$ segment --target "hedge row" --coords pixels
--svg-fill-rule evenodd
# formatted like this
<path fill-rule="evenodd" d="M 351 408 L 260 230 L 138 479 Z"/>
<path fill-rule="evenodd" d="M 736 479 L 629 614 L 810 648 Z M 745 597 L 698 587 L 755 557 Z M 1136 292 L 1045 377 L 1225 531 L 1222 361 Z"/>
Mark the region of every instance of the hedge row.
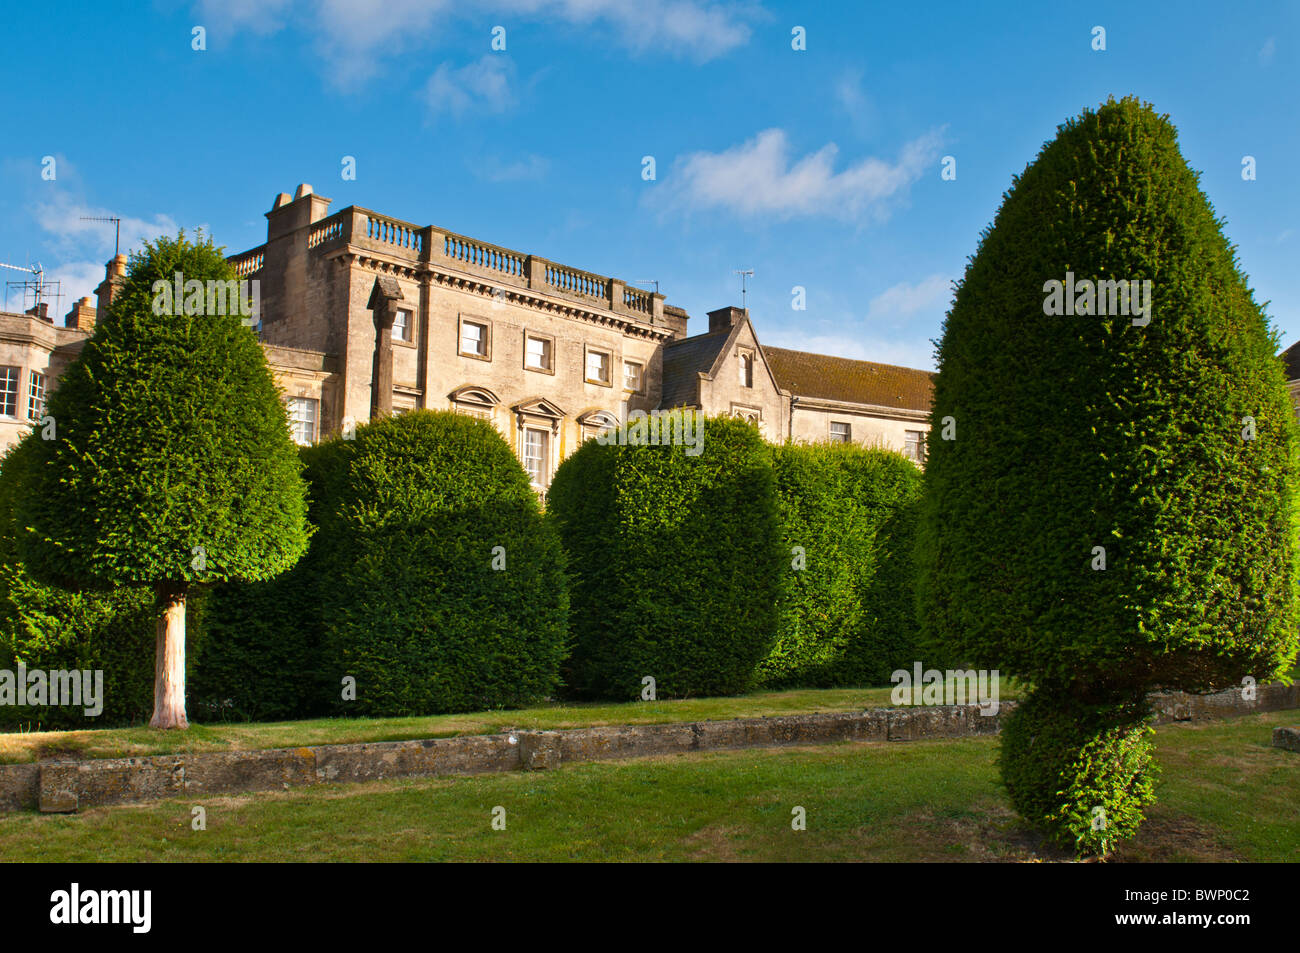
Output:
<path fill-rule="evenodd" d="M 646 678 L 653 678 L 657 696 L 739 693 L 755 685 L 828 687 L 888 682 L 891 671 L 919 660 L 911 581 L 912 534 L 920 488 L 919 470 L 895 452 L 851 446 L 769 446 L 753 426 L 730 418 L 709 418 L 703 422 L 703 449 L 638 443 L 623 437 L 604 445 L 590 441 L 560 467 L 550 493 L 550 515 L 556 520 L 570 558 L 574 648 L 566 683 L 582 697 L 641 698 Z M 665 417 L 658 429 L 675 426 L 674 417 Z"/>
<path fill-rule="evenodd" d="M 831 686 L 879 682 L 917 658 L 910 580 L 910 541 L 919 471 L 895 453 L 851 447 L 771 447 L 752 425 L 728 418 L 704 420 L 700 449 L 588 441 L 558 469 L 544 517 L 525 473 L 502 437 L 485 422 L 449 413 L 419 412 L 362 426 L 351 440 L 336 439 L 302 450 L 314 533 L 308 553 L 292 570 L 264 583 L 219 585 L 191 605 L 188 695 L 196 719 L 284 719 L 334 714 L 411 715 L 523 705 L 564 691 L 577 697 L 640 698 L 652 677 L 657 698 L 738 693 L 757 686 Z M 152 705 L 154 627 L 149 592 L 75 593 L 35 585 L 12 556 L 12 465 L 7 459 L 0 492 L 0 667 L 104 668 L 108 706 L 97 720 L 63 709 L 0 709 L 5 725 L 101 726 L 142 721 Z"/>
<path fill-rule="evenodd" d="M 775 644 L 758 669 L 760 683 L 774 687 L 795 685 L 821 687 L 888 683 L 891 672 L 920 660 L 911 578 L 912 541 L 921 489 L 919 469 L 895 452 L 841 444 L 779 446 L 772 450 L 788 573 Z"/>
<path fill-rule="evenodd" d="M 306 558 L 290 572 L 265 584 L 222 587 L 214 597 L 195 690 L 200 706 L 244 717 L 265 718 L 319 714 L 414 715 L 522 705 L 547 697 L 556 689 L 565 648 L 568 601 L 562 552 L 522 469 L 504 440 L 488 423 L 448 412 L 417 412 L 358 427 L 354 440 L 333 439 L 305 452 L 311 496 L 310 520 L 318 528 Z"/>
<path fill-rule="evenodd" d="M 735 419 L 708 419 L 704 424 L 702 445 L 587 442 L 557 470 L 547 506 L 558 527 L 571 563 L 573 652 L 566 671 L 568 687 L 581 697 L 640 698 L 652 678 L 656 697 L 739 693 L 748 689 L 775 636 L 783 561 L 770 451 L 755 428 Z M 695 419 L 677 411 L 659 419 L 660 433 L 687 425 L 698 433 Z"/>
<path fill-rule="evenodd" d="M 109 592 L 73 592 L 37 583 L 17 559 L 14 507 L 28 444 L 9 452 L 0 468 L 0 670 L 16 673 L 20 663 L 29 671 L 103 671 L 102 712 L 92 717 L 85 716 L 85 707 L 0 704 L 0 729 L 37 731 L 89 727 L 109 727 L 147 721 L 153 709 L 155 616 L 151 591 L 126 588 Z"/>

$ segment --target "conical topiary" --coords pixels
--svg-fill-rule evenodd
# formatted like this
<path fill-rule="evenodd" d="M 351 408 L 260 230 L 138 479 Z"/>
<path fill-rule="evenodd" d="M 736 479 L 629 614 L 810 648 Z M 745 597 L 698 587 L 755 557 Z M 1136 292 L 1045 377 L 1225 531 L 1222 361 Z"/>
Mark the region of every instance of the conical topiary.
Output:
<path fill-rule="evenodd" d="M 1068 121 L 1013 184 L 959 283 L 939 347 L 926 490 L 918 536 L 918 606 L 926 636 L 978 662 L 1030 679 L 1077 704 L 1125 707 L 1156 686 L 1199 691 L 1275 676 L 1289 667 L 1296 655 L 1296 425 L 1272 334 L 1210 204 L 1179 151 L 1175 128 L 1147 105 L 1124 98 Z"/>

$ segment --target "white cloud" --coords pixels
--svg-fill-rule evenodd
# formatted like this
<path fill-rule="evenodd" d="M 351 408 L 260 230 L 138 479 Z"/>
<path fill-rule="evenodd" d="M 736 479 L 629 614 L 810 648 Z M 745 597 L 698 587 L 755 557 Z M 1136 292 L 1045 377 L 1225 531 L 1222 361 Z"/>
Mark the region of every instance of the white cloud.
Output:
<path fill-rule="evenodd" d="M 556 19 L 583 26 L 607 21 L 621 43 L 639 52 L 653 51 L 685 56 L 698 61 L 715 59 L 748 42 L 752 32 L 748 22 L 756 13 L 751 6 L 732 3 L 704 2 L 700 0 L 585 0 L 509 0 L 503 6 L 518 13 Z"/>
<path fill-rule="evenodd" d="M 535 181 L 543 179 L 550 169 L 550 162 L 545 158 L 535 154 L 529 154 L 511 162 L 505 162 L 495 157 L 483 158 L 471 165 L 471 172 L 482 180 L 497 183 L 524 181 Z"/>
<path fill-rule="evenodd" d="M 865 90 L 863 83 L 863 71 L 859 69 L 850 69 L 841 74 L 835 82 L 832 90 L 835 101 L 848 116 L 855 130 L 861 134 L 869 129 L 875 123 L 876 111 L 874 103 Z"/>
<path fill-rule="evenodd" d="M 451 5 L 443 0 L 321 0 L 305 19 L 318 34 L 316 48 L 326 63 L 330 83 L 345 88 L 358 85 L 393 63 L 400 55 L 433 40 L 433 24 L 439 16 L 451 12 Z"/>
<path fill-rule="evenodd" d="M 284 26 L 292 0 L 198 0 L 195 6 L 196 25 L 204 26 L 209 34 L 223 40 L 243 29 L 256 35 L 266 35 L 276 32 Z"/>
<path fill-rule="evenodd" d="M 801 158 L 791 159 L 788 138 L 782 129 L 768 129 L 740 145 L 719 153 L 698 152 L 678 160 L 666 181 L 650 193 L 650 199 L 660 201 L 663 208 L 696 211 L 721 208 L 743 217 L 765 216 L 778 220 L 811 216 L 829 216 L 846 219 L 886 218 L 891 200 L 899 198 L 937 158 L 943 130 L 934 130 L 906 144 L 894 162 L 870 156 L 835 171 L 839 149 L 833 142 Z"/>
<path fill-rule="evenodd" d="M 448 112 L 458 116 L 470 111 L 493 113 L 502 113 L 515 104 L 512 89 L 515 70 L 512 62 L 501 53 L 488 53 L 475 62 L 456 69 L 448 62 L 442 63 L 427 82 L 425 94 L 431 113 Z"/>
<path fill-rule="evenodd" d="M 904 323 L 916 316 L 936 316 L 944 313 L 951 298 L 951 278 L 941 274 L 933 274 L 914 284 L 903 282 L 894 285 L 874 297 L 868 305 L 867 321 L 886 321 L 896 324 Z"/>
<path fill-rule="evenodd" d="M 84 296 L 92 296 L 105 275 L 105 264 L 113 256 L 115 244 L 115 228 L 112 223 L 82 221 L 83 217 L 106 218 L 115 214 L 112 210 L 90 205 L 77 199 L 64 189 L 33 207 L 33 218 L 47 236 L 43 244 L 46 254 L 36 257 L 44 264 L 47 280 L 59 280 L 61 299 L 51 303 L 52 317 L 59 323 L 75 301 Z M 161 235 L 175 235 L 180 227 L 169 215 L 159 214 L 150 219 L 122 216 L 120 250 L 127 254 L 139 248 L 143 239 L 152 240 Z M 18 303 L 16 299 L 10 299 L 10 307 Z"/>
<path fill-rule="evenodd" d="M 34 212 L 37 222 L 51 237 L 50 245 L 58 252 L 83 256 L 89 253 L 101 255 L 105 261 L 113 255 L 116 231 L 113 223 L 83 221 L 82 217 L 105 218 L 115 215 L 111 210 L 95 207 L 79 202 L 66 193 L 60 191 L 55 197 L 36 206 Z M 139 248 L 142 240 L 156 238 L 161 235 L 175 235 L 180 227 L 170 216 L 159 214 L 151 220 L 123 216 L 120 225 L 120 246 L 123 253 Z"/>
<path fill-rule="evenodd" d="M 1268 66 L 1272 61 L 1275 56 L 1276 48 L 1275 38 L 1269 37 L 1256 55 L 1261 66 Z"/>
<path fill-rule="evenodd" d="M 323 61 L 329 82 L 346 89 L 361 84 L 415 48 L 431 45 L 436 39 L 436 24 L 456 15 L 483 17 L 472 5 L 439 0 L 195 0 L 195 18 L 222 39 L 242 30 L 261 35 L 275 33 L 292 19 L 315 36 L 315 47 Z M 558 0 L 500 0 L 493 6 L 509 36 L 510 16 L 609 31 L 617 43 L 636 52 L 679 56 L 702 62 L 715 59 L 748 42 L 752 33 L 749 22 L 762 16 L 756 4 L 743 0 Z"/>

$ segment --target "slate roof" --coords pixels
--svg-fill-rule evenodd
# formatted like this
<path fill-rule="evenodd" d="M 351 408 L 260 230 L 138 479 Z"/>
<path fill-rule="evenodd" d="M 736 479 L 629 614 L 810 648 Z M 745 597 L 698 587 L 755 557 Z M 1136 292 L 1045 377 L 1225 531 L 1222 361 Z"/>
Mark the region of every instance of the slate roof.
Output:
<path fill-rule="evenodd" d="M 1282 352 L 1280 356 L 1284 363 L 1287 382 L 1300 379 L 1300 340 Z"/>
<path fill-rule="evenodd" d="M 682 339 L 670 344 L 664 350 L 662 393 L 660 406 L 666 409 L 675 407 L 696 405 L 698 401 L 698 374 L 702 372 L 709 373 L 730 335 L 730 328 Z"/>
<path fill-rule="evenodd" d="M 923 370 L 764 346 L 764 352 L 774 375 L 781 388 L 799 396 L 923 411 L 930 411 L 933 389 L 933 374 Z"/>

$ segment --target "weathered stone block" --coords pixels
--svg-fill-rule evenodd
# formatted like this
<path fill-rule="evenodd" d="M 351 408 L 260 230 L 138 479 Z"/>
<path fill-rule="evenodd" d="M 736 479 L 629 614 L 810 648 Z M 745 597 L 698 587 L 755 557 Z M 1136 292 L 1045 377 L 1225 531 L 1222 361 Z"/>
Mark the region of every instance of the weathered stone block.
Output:
<path fill-rule="evenodd" d="M 26 810 L 38 806 L 40 790 L 40 768 L 37 763 L 0 766 L 0 811 Z"/>
<path fill-rule="evenodd" d="M 1274 728 L 1272 739 L 1273 746 L 1294 752 L 1300 753 L 1300 727 L 1288 727 L 1280 726 Z"/>
<path fill-rule="evenodd" d="M 520 766 L 526 770 L 549 770 L 559 767 L 562 761 L 561 733 L 554 731 L 518 732 Z"/>

